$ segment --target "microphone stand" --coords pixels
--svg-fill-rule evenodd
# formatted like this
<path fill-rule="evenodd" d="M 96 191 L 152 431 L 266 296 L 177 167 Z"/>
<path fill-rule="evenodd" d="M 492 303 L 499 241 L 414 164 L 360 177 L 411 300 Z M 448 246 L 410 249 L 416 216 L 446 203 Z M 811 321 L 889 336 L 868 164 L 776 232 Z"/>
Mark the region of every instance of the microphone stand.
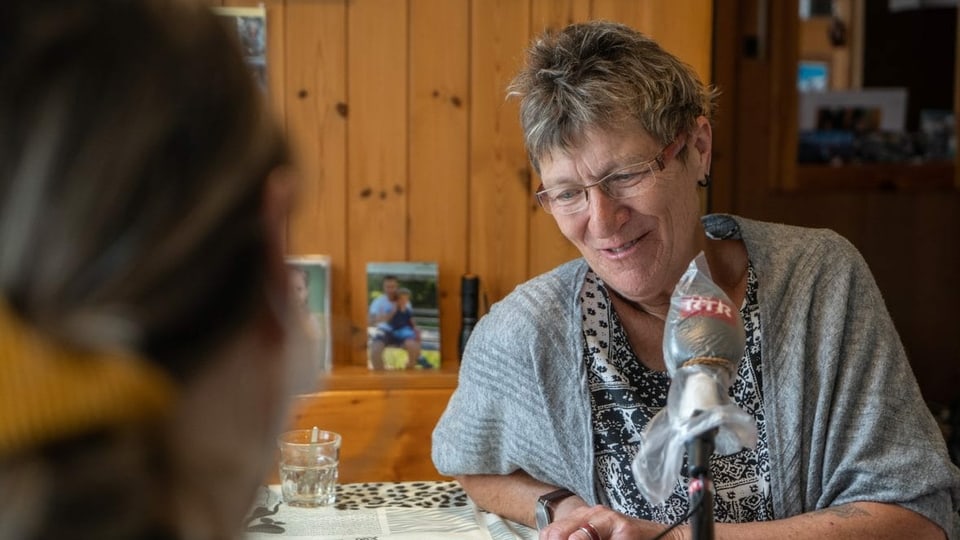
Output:
<path fill-rule="evenodd" d="M 717 432 L 715 428 L 696 436 L 685 443 L 688 459 L 689 486 L 688 491 L 689 506 L 692 510 L 689 520 L 691 526 L 692 540 L 714 540 L 714 526 L 712 484 L 710 475 L 709 458 L 714 449 L 714 438 Z"/>

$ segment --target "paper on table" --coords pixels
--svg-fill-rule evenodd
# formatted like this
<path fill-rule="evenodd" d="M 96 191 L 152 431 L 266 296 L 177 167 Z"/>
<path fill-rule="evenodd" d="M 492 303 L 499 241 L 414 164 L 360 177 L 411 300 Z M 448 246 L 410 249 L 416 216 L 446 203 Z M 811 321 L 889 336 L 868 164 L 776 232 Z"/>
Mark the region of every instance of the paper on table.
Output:
<path fill-rule="evenodd" d="M 316 508 L 297 508 L 279 504 L 279 497 L 274 490 L 264 490 L 256 512 L 250 515 L 245 540 L 262 540 L 282 538 L 299 538 L 305 540 L 475 540 L 523 540 L 537 537 L 532 529 L 503 521 L 499 516 L 480 511 L 471 501 L 465 506 L 440 508 L 388 507 L 366 509 L 342 510 L 328 507 Z"/>

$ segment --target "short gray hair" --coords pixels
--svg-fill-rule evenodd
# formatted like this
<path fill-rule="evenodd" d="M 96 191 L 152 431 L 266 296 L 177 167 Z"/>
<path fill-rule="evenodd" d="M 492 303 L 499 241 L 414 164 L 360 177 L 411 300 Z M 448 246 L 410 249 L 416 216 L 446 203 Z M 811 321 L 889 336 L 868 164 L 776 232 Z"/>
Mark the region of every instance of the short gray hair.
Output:
<path fill-rule="evenodd" d="M 559 31 L 547 31 L 531 45 L 527 52 L 526 63 L 508 87 L 508 96 L 520 98 L 520 117 L 528 154 L 532 164 L 539 171 L 539 159 L 552 150 L 565 150 L 580 144 L 587 128 L 616 128 L 624 116 L 636 119 L 646 131 L 663 145 L 669 144 L 680 134 L 692 130 L 699 115 L 712 120 L 718 94 L 715 88 L 704 86 L 693 69 L 646 36 L 622 24 L 605 21 L 591 21 L 571 25 Z"/>

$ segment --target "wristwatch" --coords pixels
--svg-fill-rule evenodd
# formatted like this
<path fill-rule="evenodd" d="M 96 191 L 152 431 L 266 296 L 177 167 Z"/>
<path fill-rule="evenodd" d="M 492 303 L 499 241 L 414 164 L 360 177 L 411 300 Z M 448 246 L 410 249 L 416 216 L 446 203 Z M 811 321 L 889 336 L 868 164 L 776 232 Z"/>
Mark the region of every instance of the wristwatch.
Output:
<path fill-rule="evenodd" d="M 554 504 L 566 498 L 574 495 L 574 493 L 567 489 L 559 489 L 540 496 L 537 502 L 535 514 L 536 524 L 538 530 L 544 528 L 553 521 L 554 515 Z"/>

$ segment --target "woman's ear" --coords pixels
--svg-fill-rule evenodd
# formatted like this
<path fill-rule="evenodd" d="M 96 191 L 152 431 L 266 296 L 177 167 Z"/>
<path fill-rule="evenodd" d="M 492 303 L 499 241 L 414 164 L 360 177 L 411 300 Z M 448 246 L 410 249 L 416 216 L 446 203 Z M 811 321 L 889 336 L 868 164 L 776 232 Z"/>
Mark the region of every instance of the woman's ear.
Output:
<path fill-rule="evenodd" d="M 276 337 L 282 337 L 290 301 L 289 271 L 286 264 L 287 242 L 286 233 L 288 220 L 296 202 L 299 178 L 293 167 L 284 165 L 274 168 L 268 175 L 263 185 L 262 216 L 266 238 L 267 291 L 267 301 L 270 306 Z"/>
<path fill-rule="evenodd" d="M 696 120 L 696 126 L 693 132 L 693 147 L 696 151 L 695 156 L 697 160 L 698 173 L 697 178 L 701 179 L 710 173 L 712 153 L 712 127 L 708 119 L 704 116 L 699 116 Z"/>
<path fill-rule="evenodd" d="M 294 207 L 299 184 L 296 171 L 290 166 L 280 166 L 273 169 L 268 175 L 263 188 L 263 218 L 271 242 L 280 248 L 281 253 L 285 252 L 286 246 L 286 228 L 288 219 Z"/>

